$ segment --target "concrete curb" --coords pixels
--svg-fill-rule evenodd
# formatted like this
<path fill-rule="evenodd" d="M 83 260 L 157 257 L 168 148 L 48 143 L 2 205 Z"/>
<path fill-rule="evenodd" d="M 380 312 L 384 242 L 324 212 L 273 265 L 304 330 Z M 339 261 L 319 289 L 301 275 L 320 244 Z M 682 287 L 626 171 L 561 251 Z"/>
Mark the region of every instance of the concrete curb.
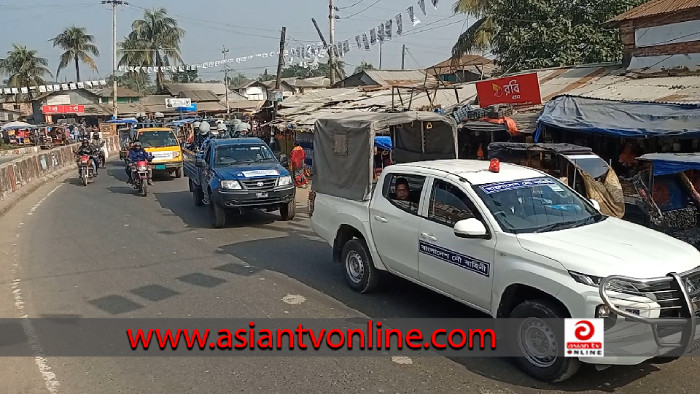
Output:
<path fill-rule="evenodd" d="M 0 217 L 4 216 L 11 209 L 20 201 L 35 191 L 48 182 L 65 175 L 76 169 L 70 166 L 66 166 L 60 169 L 35 180 L 24 186 L 8 197 L 0 201 Z"/>

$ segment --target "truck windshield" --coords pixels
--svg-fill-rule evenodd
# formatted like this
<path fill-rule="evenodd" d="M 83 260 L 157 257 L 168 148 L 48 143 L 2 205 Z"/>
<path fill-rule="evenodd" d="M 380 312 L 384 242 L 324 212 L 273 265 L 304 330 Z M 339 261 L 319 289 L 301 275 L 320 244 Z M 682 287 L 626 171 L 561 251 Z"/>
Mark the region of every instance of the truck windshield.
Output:
<path fill-rule="evenodd" d="M 274 155 L 266 145 L 230 145 L 228 146 L 220 146 L 216 148 L 215 155 L 215 164 L 218 166 L 223 166 L 246 162 L 250 163 L 276 160 Z"/>
<path fill-rule="evenodd" d="M 166 130 L 168 131 L 153 131 L 143 132 L 139 134 L 138 139 L 142 144 L 143 148 L 154 148 L 175 146 L 179 145 L 176 137 L 172 131 Z"/>
<path fill-rule="evenodd" d="M 541 177 L 505 182 L 493 183 L 473 186 L 474 190 L 484 202 L 504 231 L 512 233 L 530 233 L 552 231 L 592 224 L 604 219 L 604 216 L 565 185 L 551 177 Z"/>

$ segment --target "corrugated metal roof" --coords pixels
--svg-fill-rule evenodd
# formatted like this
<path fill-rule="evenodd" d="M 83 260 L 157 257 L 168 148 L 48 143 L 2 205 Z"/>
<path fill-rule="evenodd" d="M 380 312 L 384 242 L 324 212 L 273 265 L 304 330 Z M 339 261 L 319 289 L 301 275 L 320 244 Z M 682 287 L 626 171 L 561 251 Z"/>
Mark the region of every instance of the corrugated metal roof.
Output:
<path fill-rule="evenodd" d="M 125 87 L 117 87 L 117 97 L 126 97 L 128 98 L 133 97 L 142 97 L 142 94 L 132 90 Z M 106 97 L 111 98 L 113 95 L 113 88 L 111 87 L 103 88 L 93 92 L 101 97 Z"/>
<path fill-rule="evenodd" d="M 222 83 L 170 83 L 163 86 L 173 95 L 177 95 L 183 91 L 210 91 L 219 96 L 225 95 L 226 91 L 226 86 Z"/>
<path fill-rule="evenodd" d="M 609 20 L 608 22 L 619 22 L 647 17 L 655 16 L 674 12 L 687 10 L 700 7 L 700 0 L 653 0 L 631 9 Z"/>
<path fill-rule="evenodd" d="M 205 90 L 182 90 L 179 96 L 182 98 L 190 98 L 192 102 L 200 103 L 203 102 L 219 101 L 219 97 L 211 91 Z"/>
<path fill-rule="evenodd" d="M 365 73 L 374 81 L 379 85 L 387 87 L 402 85 L 407 85 L 422 84 L 426 78 L 426 73 L 421 70 L 364 70 Z M 436 81 L 435 77 L 431 75 L 427 76 L 428 81 Z"/>

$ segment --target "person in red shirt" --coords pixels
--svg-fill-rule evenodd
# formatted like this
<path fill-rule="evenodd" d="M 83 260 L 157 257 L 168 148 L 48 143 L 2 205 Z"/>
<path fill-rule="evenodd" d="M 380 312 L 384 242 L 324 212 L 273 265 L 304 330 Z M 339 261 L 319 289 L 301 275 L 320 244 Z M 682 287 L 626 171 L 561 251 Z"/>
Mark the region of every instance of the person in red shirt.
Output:
<path fill-rule="evenodd" d="M 292 166 L 292 172 L 296 186 L 302 186 L 306 184 L 307 180 L 305 176 L 304 168 L 305 152 L 298 142 L 295 142 L 295 146 L 292 150 L 290 155 L 290 159 Z"/>

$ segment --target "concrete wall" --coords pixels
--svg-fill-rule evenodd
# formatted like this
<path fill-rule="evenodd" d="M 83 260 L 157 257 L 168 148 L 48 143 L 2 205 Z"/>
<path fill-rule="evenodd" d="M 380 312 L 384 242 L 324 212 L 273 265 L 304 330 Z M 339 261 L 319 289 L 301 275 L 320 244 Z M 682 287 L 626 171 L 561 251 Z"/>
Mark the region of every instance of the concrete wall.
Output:
<path fill-rule="evenodd" d="M 79 144 L 72 144 L 67 146 L 57 147 L 50 150 L 44 150 L 24 156 L 0 166 L 0 200 L 4 200 L 32 182 L 45 176 L 65 170 L 69 168 L 75 169 L 77 165 L 75 159 L 74 153 L 78 148 Z M 119 150 L 118 137 L 113 136 L 106 138 L 110 158 Z"/>

